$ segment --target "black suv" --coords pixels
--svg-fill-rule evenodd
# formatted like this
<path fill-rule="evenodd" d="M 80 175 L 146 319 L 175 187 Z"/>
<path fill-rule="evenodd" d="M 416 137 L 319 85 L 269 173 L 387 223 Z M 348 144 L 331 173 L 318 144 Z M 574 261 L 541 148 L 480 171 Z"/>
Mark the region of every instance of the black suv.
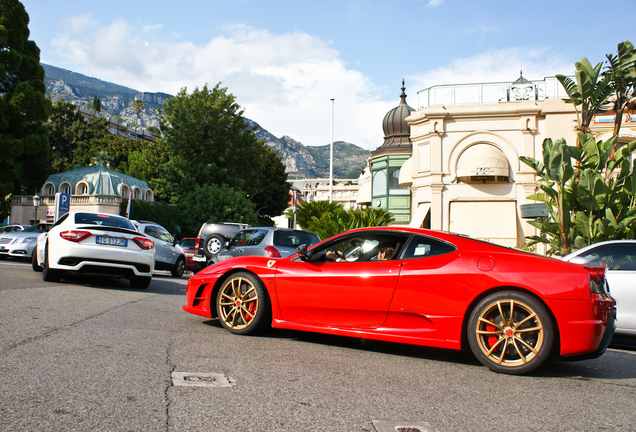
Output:
<path fill-rule="evenodd" d="M 196 272 L 207 266 L 210 259 L 224 249 L 226 242 L 230 241 L 239 231 L 252 226 L 248 224 L 238 223 L 231 223 L 209 222 L 202 225 L 197 236 L 195 245 L 194 270 Z"/>

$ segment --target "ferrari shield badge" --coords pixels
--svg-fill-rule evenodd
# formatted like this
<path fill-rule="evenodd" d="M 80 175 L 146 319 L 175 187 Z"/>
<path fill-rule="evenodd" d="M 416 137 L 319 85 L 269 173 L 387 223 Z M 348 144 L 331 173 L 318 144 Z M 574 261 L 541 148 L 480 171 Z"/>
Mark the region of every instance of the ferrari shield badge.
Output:
<path fill-rule="evenodd" d="M 276 261 L 274 260 L 270 260 L 267 262 L 267 266 L 268 268 L 274 265 Z"/>

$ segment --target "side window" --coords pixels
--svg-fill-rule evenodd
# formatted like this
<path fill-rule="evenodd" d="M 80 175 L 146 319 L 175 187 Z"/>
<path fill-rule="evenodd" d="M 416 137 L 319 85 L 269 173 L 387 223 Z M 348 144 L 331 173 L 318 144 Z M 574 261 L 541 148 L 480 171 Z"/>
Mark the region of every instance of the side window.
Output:
<path fill-rule="evenodd" d="M 254 230 L 244 230 L 240 232 L 231 240 L 230 245 L 230 247 L 235 247 L 246 246 L 248 241 Z"/>
<path fill-rule="evenodd" d="M 150 226 L 146 226 L 144 230 L 145 233 L 154 238 L 159 238 L 157 233 L 155 227 Z"/>
<path fill-rule="evenodd" d="M 253 246 L 258 245 L 263 241 L 266 236 L 268 232 L 267 230 L 255 230 L 253 234 L 250 238 L 247 245 L 249 246 Z"/>
<path fill-rule="evenodd" d="M 171 235 L 170 235 L 168 231 L 161 227 L 156 227 L 158 238 L 164 241 L 171 243 L 173 242 L 173 239 Z"/>
<path fill-rule="evenodd" d="M 609 245 L 596 248 L 580 256 L 587 261 L 588 266 L 601 266 L 608 265 L 609 270 L 636 270 L 636 245 L 632 244 L 623 244 L 619 245 Z"/>
<path fill-rule="evenodd" d="M 369 234 L 347 237 L 336 243 L 331 243 L 320 250 L 315 252 L 312 261 L 325 261 L 325 256 L 327 251 L 340 252 L 344 255 L 344 260 L 348 262 L 359 262 L 379 260 L 390 260 L 397 259 L 407 237 L 402 235 L 390 234 L 378 232 L 378 233 Z"/>
<path fill-rule="evenodd" d="M 440 255 L 452 252 L 456 250 L 456 247 L 449 243 L 444 242 L 434 238 L 417 235 L 415 235 L 409 244 L 404 256 L 404 259 L 420 258 L 431 256 Z"/>

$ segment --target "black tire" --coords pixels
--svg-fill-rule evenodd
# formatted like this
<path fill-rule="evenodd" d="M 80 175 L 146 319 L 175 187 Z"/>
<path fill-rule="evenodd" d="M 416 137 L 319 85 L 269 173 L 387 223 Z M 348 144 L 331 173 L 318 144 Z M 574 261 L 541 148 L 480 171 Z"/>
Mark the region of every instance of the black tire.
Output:
<path fill-rule="evenodd" d="M 223 327 L 232 333 L 243 335 L 252 335 L 263 331 L 271 325 L 271 308 L 269 298 L 265 288 L 260 279 L 251 273 L 242 272 L 231 275 L 224 281 L 217 295 L 216 302 L 217 316 Z"/>
<path fill-rule="evenodd" d="M 151 282 L 152 277 L 136 277 L 134 278 L 130 278 L 129 281 L 132 288 L 143 289 L 149 288 L 148 287 Z"/>
<path fill-rule="evenodd" d="M 224 249 L 225 245 L 225 238 L 219 235 L 211 235 L 205 240 L 204 251 L 205 255 L 209 258 L 217 254 Z"/>
<path fill-rule="evenodd" d="M 48 250 L 49 252 L 48 242 L 45 247 L 44 258 L 44 264 L 42 272 L 42 277 L 44 281 L 51 282 L 59 282 L 61 279 L 61 271 L 55 270 L 50 269 L 49 264 L 49 255 Z"/>
<path fill-rule="evenodd" d="M 31 258 L 32 267 L 33 271 L 38 272 L 42 272 L 43 270 L 44 269 L 40 266 L 39 265 L 37 261 L 37 248 L 34 248 Z"/>
<path fill-rule="evenodd" d="M 554 342 L 554 331 L 550 316 L 543 304 L 529 295 L 514 291 L 501 291 L 488 296 L 478 303 L 471 313 L 467 329 L 468 340 L 472 351 L 479 361 L 490 369 L 496 372 L 515 375 L 526 374 L 538 368 L 550 357 Z"/>
<path fill-rule="evenodd" d="M 185 259 L 182 257 L 180 257 L 171 271 L 172 276 L 175 277 L 182 277 L 185 271 Z"/>

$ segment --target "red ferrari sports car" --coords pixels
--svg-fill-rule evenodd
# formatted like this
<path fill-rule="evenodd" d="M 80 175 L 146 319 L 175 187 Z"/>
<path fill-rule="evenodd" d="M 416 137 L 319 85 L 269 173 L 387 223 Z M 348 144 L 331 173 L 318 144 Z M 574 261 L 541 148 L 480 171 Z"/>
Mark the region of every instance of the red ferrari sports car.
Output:
<path fill-rule="evenodd" d="M 187 305 L 182 308 L 187 312 L 208 318 L 218 318 L 225 329 L 236 334 L 254 334 L 270 326 L 275 327 L 453 349 L 470 348 L 478 360 L 493 371 L 511 374 L 525 374 L 537 368 L 553 355 L 571 359 L 594 358 L 602 355 L 609 343 L 614 330 L 615 302 L 606 289 L 604 268 L 595 268 L 544 257 L 448 233 L 401 227 L 379 227 L 352 230 L 321 242 L 310 249 L 300 246 L 297 254 L 284 258 L 250 256 L 229 259 L 208 267 L 190 279 L 186 288 Z"/>

